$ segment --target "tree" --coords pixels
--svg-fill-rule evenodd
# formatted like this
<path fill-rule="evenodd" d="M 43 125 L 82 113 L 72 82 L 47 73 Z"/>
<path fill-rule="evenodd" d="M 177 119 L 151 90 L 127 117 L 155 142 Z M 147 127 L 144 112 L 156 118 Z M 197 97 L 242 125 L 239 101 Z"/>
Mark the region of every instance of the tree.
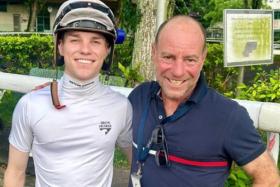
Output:
<path fill-rule="evenodd" d="M 175 3 L 174 11 L 174 15 L 182 14 L 187 15 L 189 15 L 200 21 L 203 25 L 204 27 L 208 27 L 209 25 L 209 23 L 205 20 L 203 16 L 210 10 L 207 8 L 209 4 L 209 0 L 199 0 L 201 1 L 193 0 L 176 0 Z"/>
<path fill-rule="evenodd" d="M 208 8 L 209 6 L 208 10 L 211 10 L 204 15 L 204 19 L 208 21 L 212 27 L 215 23 L 222 22 L 223 16 L 223 10 L 226 9 L 238 9 L 243 8 L 243 1 L 241 0 L 210 0 L 209 3 Z"/>
<path fill-rule="evenodd" d="M 154 39 L 154 34 L 156 30 L 156 1 L 158 0 L 141 0 L 137 1 L 137 6 L 141 13 L 141 18 L 140 22 L 137 27 L 136 34 L 135 32 L 134 48 L 132 60 L 132 65 L 135 66 L 139 63 L 141 63 L 140 72 L 146 80 L 148 80 L 153 79 L 154 71 L 153 65 L 151 62 L 151 45 Z"/>
<path fill-rule="evenodd" d="M 37 15 L 42 9 L 45 5 L 46 4 L 46 0 L 24 0 L 25 5 L 28 7 L 29 11 L 29 15 L 27 27 L 26 31 L 32 31 L 30 32 L 37 30 L 35 29 L 36 25 L 36 21 Z"/>
<path fill-rule="evenodd" d="M 252 3 L 252 9 L 257 9 L 261 8 L 262 4 L 262 0 L 253 0 Z"/>
<path fill-rule="evenodd" d="M 216 24 L 217 22 L 221 22 L 223 17 L 223 10 L 226 9 L 239 9 L 243 8 L 248 9 L 254 9 L 267 8 L 266 4 L 260 0 L 210 0 L 208 4 L 209 5 L 204 7 L 208 7 L 208 12 L 205 12 L 205 14 L 203 18 L 212 25 Z"/>
<path fill-rule="evenodd" d="M 146 80 L 150 80 L 154 79 L 155 75 L 154 74 L 154 66 L 151 61 L 151 49 L 153 41 L 155 36 L 157 23 L 156 24 L 157 8 L 157 2 L 162 0 L 138 0 L 137 2 L 137 6 L 138 8 L 141 12 L 141 20 L 137 27 L 137 29 L 135 35 L 134 47 L 133 56 L 132 60 L 133 66 L 137 66 L 138 63 L 141 63 L 140 70 L 140 74 L 143 75 L 144 79 Z M 171 13 L 173 9 L 174 5 L 174 0 L 166 0 L 166 4 L 165 4 L 167 11 L 167 16 L 165 17 L 168 17 L 168 15 L 172 15 Z"/>

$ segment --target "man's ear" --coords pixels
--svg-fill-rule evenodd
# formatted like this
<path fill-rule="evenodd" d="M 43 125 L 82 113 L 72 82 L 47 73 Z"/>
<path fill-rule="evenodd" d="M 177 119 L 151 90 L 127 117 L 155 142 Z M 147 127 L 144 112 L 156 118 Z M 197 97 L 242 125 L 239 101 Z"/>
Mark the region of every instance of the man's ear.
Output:
<path fill-rule="evenodd" d="M 152 43 L 152 47 L 151 51 L 152 49 L 151 54 L 151 58 L 154 63 L 156 61 L 154 60 L 156 53 L 155 55 L 156 51 L 156 44 L 154 43 Z"/>
<path fill-rule="evenodd" d="M 206 47 L 203 51 L 203 61 L 205 61 L 207 56 L 208 51 Z"/>

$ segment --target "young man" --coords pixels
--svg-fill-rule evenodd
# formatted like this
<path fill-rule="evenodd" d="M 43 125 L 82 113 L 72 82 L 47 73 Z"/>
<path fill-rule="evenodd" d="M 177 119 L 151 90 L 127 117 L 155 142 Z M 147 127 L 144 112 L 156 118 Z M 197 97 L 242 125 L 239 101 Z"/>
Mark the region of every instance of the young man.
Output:
<path fill-rule="evenodd" d="M 55 186 L 63 187 L 76 186 L 82 187 L 89 186 L 111 187 L 113 172 L 113 159 L 116 142 L 130 157 L 131 147 L 131 124 L 132 112 L 131 105 L 125 97 L 113 91 L 107 86 L 102 85 L 99 81 L 99 74 L 105 59 L 112 49 L 117 36 L 112 12 L 105 4 L 98 0 L 69 0 L 62 4 L 57 14 L 54 26 L 54 31 L 56 43 L 55 47 L 58 52 L 58 63 L 65 64 L 64 75 L 57 85 L 53 83 L 51 89 L 49 86 L 39 90 L 28 93 L 19 101 L 14 112 L 10 137 L 9 159 L 4 181 L 4 187 L 24 187 L 25 171 L 29 155 L 31 152 L 34 160 L 36 178 L 36 187 Z"/>
<path fill-rule="evenodd" d="M 182 187 L 223 187 L 228 176 L 233 160 L 242 167 L 253 178 L 253 186 L 266 187 L 279 187 L 279 177 L 277 168 L 253 125 L 253 123 L 245 109 L 232 100 L 226 98 L 207 86 L 201 71 L 207 54 L 205 32 L 202 26 L 192 18 L 187 16 L 177 16 L 167 21 L 160 27 L 155 39 L 152 50 L 152 59 L 155 66 L 157 81 L 145 83 L 135 88 L 129 97 L 133 107 L 133 140 L 134 144 L 130 186 L 152 187 L 156 186 L 167 187 L 175 186 Z"/>

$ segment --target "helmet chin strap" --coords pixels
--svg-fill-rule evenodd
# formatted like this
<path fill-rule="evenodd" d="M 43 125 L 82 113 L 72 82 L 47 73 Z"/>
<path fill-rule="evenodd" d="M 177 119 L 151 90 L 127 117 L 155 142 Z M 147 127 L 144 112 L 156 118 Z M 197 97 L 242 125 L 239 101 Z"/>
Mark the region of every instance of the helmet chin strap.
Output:
<path fill-rule="evenodd" d="M 55 77 L 51 83 L 50 87 L 52 102 L 53 104 L 56 109 L 61 109 L 65 107 L 67 105 L 61 105 L 59 100 L 58 91 L 58 85 L 57 81 L 58 77 L 58 73 L 57 58 L 58 52 L 57 41 L 57 37 L 58 37 L 56 33 L 55 38 L 55 44 L 56 48 L 54 52 L 54 63 L 53 63 L 56 73 Z"/>
<path fill-rule="evenodd" d="M 65 107 L 67 105 L 61 105 L 59 100 L 58 93 L 58 84 L 56 79 L 54 79 L 51 83 L 51 92 L 52 102 L 55 108 L 57 109 L 61 109 Z"/>

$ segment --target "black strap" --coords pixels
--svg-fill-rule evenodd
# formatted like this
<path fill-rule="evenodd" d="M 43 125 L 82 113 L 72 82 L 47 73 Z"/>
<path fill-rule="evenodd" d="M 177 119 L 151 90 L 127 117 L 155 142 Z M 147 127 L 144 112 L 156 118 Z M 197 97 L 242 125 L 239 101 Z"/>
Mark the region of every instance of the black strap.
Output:
<path fill-rule="evenodd" d="M 137 141 L 137 158 L 138 162 L 143 163 L 147 158 L 149 153 L 150 147 L 145 146 L 143 141 L 144 131 L 146 120 L 148 116 L 148 113 L 152 99 L 154 94 L 158 89 L 158 88 L 155 82 L 151 82 L 147 101 L 145 105 L 144 110 L 142 113 L 138 130 Z"/>

